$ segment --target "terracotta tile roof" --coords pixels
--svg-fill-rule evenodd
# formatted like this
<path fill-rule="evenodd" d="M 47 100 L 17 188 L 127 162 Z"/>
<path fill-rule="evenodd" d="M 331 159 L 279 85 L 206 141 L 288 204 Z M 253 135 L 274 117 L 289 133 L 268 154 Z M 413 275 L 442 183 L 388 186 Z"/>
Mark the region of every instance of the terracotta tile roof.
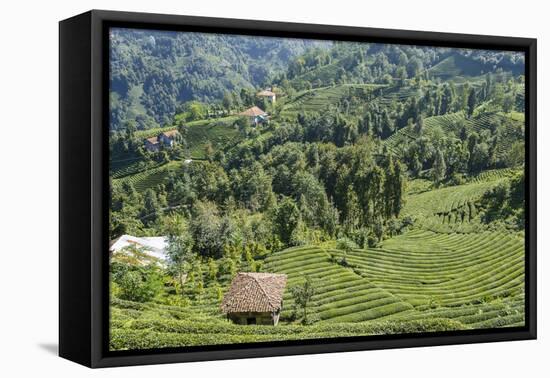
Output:
<path fill-rule="evenodd" d="M 279 310 L 282 305 L 283 294 L 288 277 L 284 274 L 256 273 L 238 273 L 232 281 L 230 289 L 225 295 L 221 305 L 221 309 L 224 313 L 245 312 L 270 312 Z"/>
<path fill-rule="evenodd" d="M 264 90 L 257 93 L 257 96 L 264 97 L 269 97 L 277 95 L 273 92 L 268 90 Z"/>
<path fill-rule="evenodd" d="M 146 139 L 146 141 L 150 143 L 151 144 L 158 144 L 159 142 L 157 137 L 155 136 L 156 137 L 151 137 Z"/>
<path fill-rule="evenodd" d="M 253 117 L 268 114 L 263 111 L 263 110 L 256 106 L 254 106 L 250 108 L 238 114 L 238 115 L 243 116 Z"/>
<path fill-rule="evenodd" d="M 176 129 L 172 129 L 174 130 L 170 130 L 163 132 L 164 136 L 168 137 L 172 137 L 176 135 L 177 133 L 178 135 L 178 130 Z"/>

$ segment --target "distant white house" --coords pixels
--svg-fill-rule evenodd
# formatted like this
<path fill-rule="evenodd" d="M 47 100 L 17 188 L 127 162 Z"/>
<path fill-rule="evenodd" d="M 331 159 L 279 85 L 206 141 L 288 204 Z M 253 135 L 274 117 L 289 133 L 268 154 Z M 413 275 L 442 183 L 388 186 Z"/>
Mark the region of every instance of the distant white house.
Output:
<path fill-rule="evenodd" d="M 267 98 L 271 103 L 275 103 L 276 101 L 276 94 L 270 90 L 266 89 L 266 90 L 261 91 L 258 93 L 257 94 L 258 97 Z"/>
<path fill-rule="evenodd" d="M 158 260 L 160 263 L 164 263 L 167 259 L 166 250 L 168 246 L 167 237 L 163 236 L 149 237 L 138 237 L 130 235 L 123 235 L 112 241 L 111 240 L 109 251 L 112 253 L 119 252 L 129 247 L 135 247 L 148 256 Z"/>

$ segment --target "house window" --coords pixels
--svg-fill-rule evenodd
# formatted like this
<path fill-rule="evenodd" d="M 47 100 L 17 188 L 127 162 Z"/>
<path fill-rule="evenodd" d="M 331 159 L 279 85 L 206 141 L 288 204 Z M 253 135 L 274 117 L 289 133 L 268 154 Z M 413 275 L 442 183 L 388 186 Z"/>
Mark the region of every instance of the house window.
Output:
<path fill-rule="evenodd" d="M 256 323 L 256 318 L 254 317 L 250 317 L 252 318 L 247 318 L 247 324 L 250 325 L 255 325 Z"/>

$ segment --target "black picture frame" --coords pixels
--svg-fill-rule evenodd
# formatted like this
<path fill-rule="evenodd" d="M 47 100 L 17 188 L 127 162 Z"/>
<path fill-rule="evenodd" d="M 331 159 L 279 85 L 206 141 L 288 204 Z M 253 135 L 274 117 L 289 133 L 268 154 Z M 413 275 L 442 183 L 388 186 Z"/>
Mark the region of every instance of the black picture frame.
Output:
<path fill-rule="evenodd" d="M 93 10 L 60 22 L 59 27 L 59 173 L 59 216 L 59 356 L 90 367 L 101 367 L 289 355 L 488 342 L 535 339 L 537 326 L 536 307 L 536 51 L 536 39 L 336 26 L 153 14 Z M 517 328 L 344 338 L 334 340 L 243 344 L 220 346 L 113 352 L 108 351 L 108 256 L 105 252 L 108 244 L 108 86 L 108 31 L 111 26 L 165 30 L 178 30 L 268 36 L 393 43 L 402 44 L 507 50 L 526 52 L 526 207 L 525 258 L 526 326 Z"/>

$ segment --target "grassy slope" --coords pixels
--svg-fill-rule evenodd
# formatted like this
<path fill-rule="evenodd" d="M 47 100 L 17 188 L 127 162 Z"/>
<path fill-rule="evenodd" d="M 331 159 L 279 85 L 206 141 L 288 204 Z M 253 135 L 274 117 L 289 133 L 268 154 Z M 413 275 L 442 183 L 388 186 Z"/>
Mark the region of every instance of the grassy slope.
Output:
<path fill-rule="evenodd" d="M 149 169 L 121 178 L 112 180 L 112 185 L 115 186 L 122 185 L 123 182 L 130 182 L 138 192 L 143 192 L 149 188 L 153 188 L 162 183 L 168 176 L 169 172 L 178 170 L 181 166 L 182 162 L 176 161 L 172 161 L 154 168 Z"/>
<path fill-rule="evenodd" d="M 479 225 L 470 220 L 475 214 L 475 201 L 488 189 L 507 178 L 508 172 L 484 172 L 464 185 L 434 190 L 426 183 L 419 183 L 418 188 L 408 195 L 403 213 L 415 216 L 418 220 L 417 229 L 385 241 L 380 248 L 353 251 L 346 256 L 351 267 L 340 266 L 332 257 L 342 256 L 342 252 L 327 246 L 307 246 L 292 248 L 272 254 L 264 263 L 264 271 L 287 273 L 289 277 L 280 326 L 236 326 L 226 321 L 218 308 L 219 302 L 215 288 L 207 286 L 202 296 L 193 296 L 192 306 L 186 307 L 114 301 L 112 308 L 112 348 L 117 349 L 233 343 L 411 332 L 524 325 L 523 266 L 523 240 L 519 237 L 498 232 L 479 232 Z M 231 125 L 231 117 L 214 121 L 198 121 L 189 124 L 190 153 L 193 158 L 201 158 L 205 143 L 238 140 L 238 133 Z M 367 85 L 340 85 L 302 92 L 285 105 L 284 112 L 317 111 L 336 103 L 354 87 L 380 88 Z M 314 325 L 305 327 L 287 322 L 292 312 L 293 302 L 289 288 L 301 281 L 307 274 L 315 279 L 318 287 L 310 309 Z M 177 169 L 179 163 L 174 162 L 146 173 L 130 176 L 138 190 L 153 186 L 162 181 L 169 169 Z M 458 113 L 425 119 L 425 132 L 430 133 L 433 128 L 440 127 L 443 131 L 457 133 L 453 122 L 464 116 Z M 381 89 L 380 103 L 388 102 L 392 99 L 403 100 L 415 93 L 393 87 Z M 416 137 L 401 130 L 385 142 L 393 150 L 398 151 L 403 140 Z M 484 128 L 489 117 L 501 117 L 510 115 L 490 114 L 466 122 L 467 127 L 478 131 Z M 444 78 L 447 72 L 453 72 L 453 60 L 432 68 L 432 74 Z M 154 135 L 164 129 L 142 132 L 141 137 Z M 229 287 L 229 277 L 221 280 L 223 291 Z M 473 74 L 475 67 L 470 67 L 472 71 L 452 74 Z M 524 121 L 513 115 L 512 119 L 518 122 Z"/>
<path fill-rule="evenodd" d="M 432 67 L 428 70 L 431 76 L 445 79 L 466 77 L 475 77 L 483 74 L 483 65 L 473 60 L 458 54 L 453 54 Z"/>
<path fill-rule="evenodd" d="M 426 135 L 431 135 L 436 129 L 440 129 L 444 135 L 454 135 L 458 137 L 461 131 L 458 122 L 462 121 L 468 130 L 479 132 L 488 129 L 491 120 L 510 121 L 509 123 L 505 123 L 505 127 L 502 134 L 502 139 L 497 149 L 497 154 L 501 155 L 506 153 L 513 141 L 518 140 L 513 134 L 513 129 L 515 125 L 524 123 L 524 120 L 515 113 L 506 114 L 500 113 L 484 113 L 470 119 L 466 119 L 463 112 L 456 112 L 443 115 L 430 117 L 425 119 L 423 131 Z M 402 128 L 388 138 L 383 142 L 392 152 L 399 153 L 404 142 L 416 139 L 418 136 L 412 131 L 406 128 Z"/>
<path fill-rule="evenodd" d="M 205 293 L 195 299 L 192 306 L 184 308 L 150 304 L 143 305 L 116 301 L 113 306 L 113 337 L 111 342 L 112 348 L 153 347 L 184 345 L 215 344 L 380 334 L 439 330 L 520 326 L 524 324 L 524 245 L 520 236 L 488 231 L 466 233 L 430 231 L 433 225 L 446 223 L 439 213 L 457 208 L 507 177 L 507 173 L 495 171 L 474 179 L 469 184 L 409 194 L 404 212 L 421 216 L 420 227 L 384 242 L 380 248 L 355 250 L 347 254 L 348 268 L 335 263 L 344 253 L 328 245 L 294 247 L 273 254 L 265 260 L 264 271 L 283 273 L 289 276 L 280 326 L 237 326 L 225 321 L 218 307 L 219 302 L 214 288 L 206 286 Z M 310 317 L 316 321 L 314 325 L 305 327 L 286 322 L 292 314 L 293 301 L 289 288 L 301 282 L 306 274 L 315 280 L 317 289 L 310 307 Z M 220 281 L 225 291 L 229 285 L 229 276 Z M 458 222 L 461 226 L 468 224 L 466 220 Z"/>
<path fill-rule="evenodd" d="M 344 96 L 348 94 L 356 88 L 374 90 L 385 87 L 383 85 L 373 84 L 343 84 L 339 85 L 319 88 L 304 91 L 299 93 L 291 100 L 286 103 L 283 111 L 287 113 L 304 112 L 315 112 L 320 111 L 327 107 L 327 106 L 336 104 Z"/>
<path fill-rule="evenodd" d="M 188 128 L 187 141 L 189 148 L 189 157 L 193 159 L 200 160 L 204 159 L 204 147 L 208 141 L 216 148 L 228 143 L 236 143 L 241 140 L 239 131 L 233 126 L 237 118 L 232 116 L 215 119 L 194 121 L 188 123 Z M 173 161 L 152 167 L 139 171 L 139 160 L 131 160 L 117 165 L 111 174 L 113 178 L 113 185 L 121 185 L 123 181 L 128 181 L 132 183 L 136 189 L 141 192 L 145 190 L 156 186 L 164 181 L 170 171 L 176 170 L 181 166 L 181 162 Z M 175 129 L 174 125 L 168 127 L 139 131 L 135 134 L 139 138 L 145 138 L 153 136 L 165 131 Z"/>

